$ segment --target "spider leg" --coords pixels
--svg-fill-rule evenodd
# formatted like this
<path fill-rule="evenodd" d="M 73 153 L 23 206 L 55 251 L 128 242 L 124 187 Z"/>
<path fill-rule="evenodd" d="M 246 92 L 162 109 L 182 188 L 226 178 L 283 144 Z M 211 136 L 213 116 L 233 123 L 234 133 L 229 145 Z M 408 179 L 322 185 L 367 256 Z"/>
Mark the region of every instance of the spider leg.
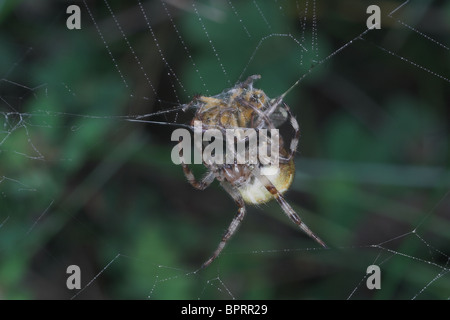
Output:
<path fill-rule="evenodd" d="M 295 153 L 297 149 L 299 139 L 300 135 L 300 128 L 298 123 L 296 119 L 291 112 L 289 107 L 285 104 L 283 102 L 280 107 L 284 109 L 287 113 L 289 117 L 290 121 L 290 124 L 294 131 L 294 137 L 291 139 L 289 152 L 288 154 L 287 161 L 291 160 Z"/>
<path fill-rule="evenodd" d="M 273 105 L 275 106 L 279 106 L 279 108 L 285 111 L 289 119 L 290 123 L 290 125 L 294 131 L 294 137 L 291 139 L 290 144 L 289 153 L 288 151 L 287 157 L 281 156 L 280 157 L 280 162 L 286 163 L 290 161 L 293 157 L 297 149 L 299 139 L 300 135 L 300 128 L 298 123 L 296 119 L 287 105 L 279 99 L 277 99 Z M 272 107 L 265 112 L 269 115 L 274 112 L 274 108 Z"/>
<path fill-rule="evenodd" d="M 280 99 L 272 99 L 270 102 L 271 104 L 269 108 L 264 111 L 265 115 L 268 117 L 270 117 L 272 114 L 278 107 L 282 102 L 282 100 Z M 261 119 L 258 122 L 256 127 L 258 127 L 262 126 Z"/>
<path fill-rule="evenodd" d="M 312 238 L 323 247 L 327 248 L 326 244 L 317 236 L 312 232 L 309 228 L 301 219 L 294 210 L 288 203 L 283 196 L 272 183 L 265 175 L 258 175 L 257 177 L 265 187 L 275 198 L 287 216 L 305 232 L 309 236 Z"/>
<path fill-rule="evenodd" d="M 203 190 L 205 189 L 214 181 L 215 177 L 214 173 L 211 171 L 209 171 L 199 180 L 196 179 L 189 165 L 182 163 L 182 166 L 184 174 L 189 183 L 195 188 L 199 190 Z"/>
<path fill-rule="evenodd" d="M 283 156 L 280 156 L 280 161 L 284 163 L 288 163 L 292 158 L 296 152 L 300 135 L 300 128 L 298 123 L 296 119 L 292 113 L 289 107 L 284 103 L 281 98 L 272 99 L 270 108 L 263 112 L 264 117 L 260 117 L 258 121 L 255 126 L 257 128 L 263 127 L 264 122 L 270 127 L 274 127 L 270 119 L 270 115 L 278 108 L 282 109 L 286 112 L 286 116 L 289 118 L 290 124 L 294 131 L 294 136 L 291 140 L 289 151 L 287 157 Z M 282 145 L 282 139 L 280 142 L 280 148 Z"/>
<path fill-rule="evenodd" d="M 241 88 L 247 88 L 252 87 L 254 81 L 260 79 L 261 77 L 261 75 L 251 75 L 243 82 L 240 85 Z"/>
<path fill-rule="evenodd" d="M 245 203 L 240 194 L 233 186 L 228 183 L 223 181 L 221 184 L 226 191 L 230 194 L 235 201 L 238 207 L 238 211 L 236 215 L 233 219 L 226 232 L 223 236 L 217 248 L 214 252 L 212 256 L 202 265 L 200 269 L 204 268 L 211 264 L 219 255 L 224 248 L 227 242 L 235 232 L 240 224 L 244 218 L 245 214 Z"/>
<path fill-rule="evenodd" d="M 199 190 L 203 190 L 205 189 L 214 181 L 215 177 L 214 172 L 210 169 L 201 180 L 197 180 L 194 175 L 190 167 L 186 162 L 183 156 L 183 149 L 180 148 L 179 155 L 184 174 L 189 183 L 195 188 Z M 181 137 L 180 140 L 181 142 Z"/>
<path fill-rule="evenodd" d="M 239 103 L 249 108 L 250 108 L 260 116 L 260 119 L 258 120 L 258 124 L 260 123 L 264 120 L 270 130 L 275 128 L 272 123 L 267 114 L 256 107 L 252 104 L 243 99 L 244 98 L 237 97 L 235 100 Z M 254 127 L 258 129 L 258 125 L 257 126 Z"/>

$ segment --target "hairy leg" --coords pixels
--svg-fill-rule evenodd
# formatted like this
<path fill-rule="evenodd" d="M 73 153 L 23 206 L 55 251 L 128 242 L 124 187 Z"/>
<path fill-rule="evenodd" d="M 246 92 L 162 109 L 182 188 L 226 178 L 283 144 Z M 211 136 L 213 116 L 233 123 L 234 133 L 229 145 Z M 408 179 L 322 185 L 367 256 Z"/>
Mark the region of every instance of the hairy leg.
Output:
<path fill-rule="evenodd" d="M 257 177 L 265 187 L 275 198 L 283 210 L 285 214 L 309 236 L 312 238 L 323 247 L 327 248 L 326 244 L 317 236 L 316 236 L 302 220 L 288 203 L 283 196 L 270 181 L 265 175 L 260 175 Z"/>
<path fill-rule="evenodd" d="M 231 196 L 235 201 L 238 207 L 238 211 L 228 228 L 226 232 L 223 236 L 217 248 L 214 252 L 212 256 L 201 266 L 201 269 L 205 268 L 213 262 L 219 255 L 224 248 L 227 242 L 235 232 L 240 224 L 244 218 L 245 214 L 245 204 L 239 192 L 232 186 L 226 182 L 222 182 L 221 184 L 224 188 Z"/>

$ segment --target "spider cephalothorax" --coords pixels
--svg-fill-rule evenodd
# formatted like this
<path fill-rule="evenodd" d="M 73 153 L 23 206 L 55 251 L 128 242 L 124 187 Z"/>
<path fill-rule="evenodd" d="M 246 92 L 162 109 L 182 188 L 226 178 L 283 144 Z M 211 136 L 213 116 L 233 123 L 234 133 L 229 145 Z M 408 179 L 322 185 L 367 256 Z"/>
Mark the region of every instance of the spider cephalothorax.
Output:
<path fill-rule="evenodd" d="M 279 161 L 276 165 L 262 161 L 255 163 L 246 162 L 242 163 L 235 162 L 219 164 L 203 159 L 203 164 L 207 167 L 207 172 L 201 180 L 197 181 L 185 160 L 181 151 L 180 156 L 185 176 L 191 185 L 198 189 L 202 190 L 206 188 L 216 179 L 220 181 L 221 185 L 231 196 L 235 201 L 238 207 L 238 212 L 232 221 L 215 252 L 201 267 L 206 267 L 219 255 L 228 240 L 236 230 L 245 215 L 245 203 L 252 204 L 261 204 L 275 198 L 288 217 L 310 236 L 325 248 L 324 242 L 317 237 L 301 220 L 282 195 L 290 186 L 293 180 L 295 170 L 294 163 L 294 157 L 297 147 L 299 135 L 299 127 L 288 106 L 282 101 L 282 97 L 271 99 L 261 90 L 253 88 L 253 82 L 261 77 L 258 75 L 254 75 L 242 82 L 214 97 L 198 96 L 185 108 L 195 108 L 196 112 L 191 125 L 198 121 L 207 129 L 217 129 L 224 133 L 227 129 L 250 128 L 256 131 L 267 129 L 273 129 L 288 120 L 294 132 L 293 136 L 290 140 L 290 147 L 286 151 L 282 137 L 277 140 Z M 248 147 L 244 150 L 247 155 L 253 151 Z M 270 149 L 270 145 L 265 146 Z"/>

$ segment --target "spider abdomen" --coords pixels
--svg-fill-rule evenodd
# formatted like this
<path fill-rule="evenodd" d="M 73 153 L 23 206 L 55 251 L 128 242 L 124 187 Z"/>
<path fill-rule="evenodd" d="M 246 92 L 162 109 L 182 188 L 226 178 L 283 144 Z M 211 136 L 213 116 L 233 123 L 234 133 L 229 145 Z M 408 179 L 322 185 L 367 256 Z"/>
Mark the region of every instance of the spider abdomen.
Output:
<path fill-rule="evenodd" d="M 285 164 L 279 164 L 279 167 L 269 166 L 263 167 L 260 169 L 262 174 L 264 174 L 272 183 L 278 191 L 282 194 L 288 190 L 294 178 L 295 168 L 293 160 L 292 160 Z M 244 184 L 238 187 L 238 189 L 244 201 L 250 204 L 262 204 L 274 199 L 275 196 L 263 185 L 259 179 L 255 178 L 256 179 L 250 179 Z"/>

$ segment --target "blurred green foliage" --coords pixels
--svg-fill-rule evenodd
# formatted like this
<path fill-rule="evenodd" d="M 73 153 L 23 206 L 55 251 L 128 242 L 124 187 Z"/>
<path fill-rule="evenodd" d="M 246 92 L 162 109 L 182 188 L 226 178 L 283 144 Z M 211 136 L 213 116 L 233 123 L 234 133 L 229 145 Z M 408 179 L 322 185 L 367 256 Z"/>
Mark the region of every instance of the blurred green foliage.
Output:
<path fill-rule="evenodd" d="M 157 46 L 136 2 L 108 1 L 128 39 L 124 39 L 103 2 L 88 2 L 96 22 L 95 26 L 82 2 L 82 30 L 68 31 L 65 26 L 65 2 L 49 1 L 0 1 L 0 110 L 2 117 L 0 143 L 0 299 L 71 298 L 77 293 L 66 289 L 66 267 L 73 264 L 81 266 L 83 290 L 76 298 L 89 299 L 228 299 L 343 299 L 347 298 L 412 299 L 448 299 L 450 290 L 448 269 L 450 235 L 449 162 L 449 125 L 448 121 L 450 60 L 447 50 L 385 15 L 400 4 L 385 1 L 382 30 L 371 32 L 339 52 L 335 52 L 365 30 L 366 1 L 309 2 L 308 13 L 304 19 L 306 1 L 232 1 L 234 9 L 222 1 L 196 1 L 195 9 L 185 1 L 148 1 L 143 4 L 158 42 Z M 216 183 L 205 191 L 195 191 L 185 180 L 180 168 L 170 161 L 172 127 L 128 122 L 122 117 L 159 112 L 190 101 L 195 93 L 213 95 L 254 73 L 263 75 L 256 85 L 272 97 L 281 94 L 312 67 L 311 72 L 285 99 L 301 123 L 302 136 L 297 159 L 297 176 L 287 198 L 309 227 L 328 243 L 332 250 L 320 250 L 289 221 L 276 203 L 250 208 L 242 226 L 217 261 L 204 271 L 193 274 L 215 248 L 236 211 L 234 203 Z M 411 3 L 398 15 L 406 22 L 444 44 L 449 35 L 449 7 Z M 368 264 L 380 264 L 382 271 L 382 291 L 367 291 L 363 280 Z M 171 113 L 148 118 L 169 123 L 190 121 L 187 115 Z M 168 75 L 173 69 L 181 84 Z M 98 26 L 107 44 L 107 49 L 97 30 Z M 161 57 L 161 52 L 170 65 L 170 70 Z M 312 19 L 314 3 L 317 19 Z"/>

